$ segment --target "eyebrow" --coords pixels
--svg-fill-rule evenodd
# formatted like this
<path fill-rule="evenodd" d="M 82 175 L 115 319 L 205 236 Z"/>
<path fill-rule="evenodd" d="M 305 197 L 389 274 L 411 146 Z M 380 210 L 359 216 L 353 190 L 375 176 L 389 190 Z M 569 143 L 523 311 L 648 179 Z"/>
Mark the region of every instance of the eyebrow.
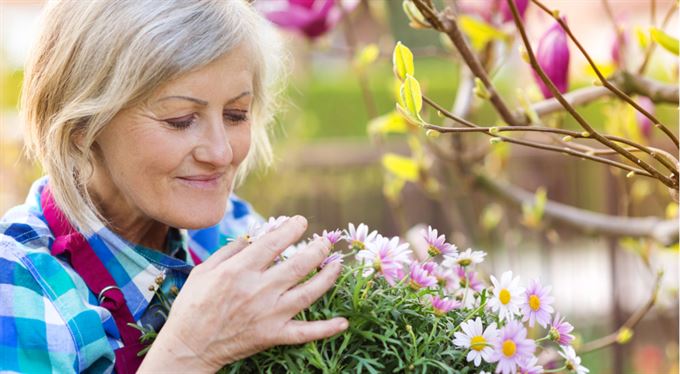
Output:
<path fill-rule="evenodd" d="M 156 101 L 157 102 L 163 101 L 171 99 L 178 99 L 190 101 L 198 104 L 204 106 L 208 106 L 208 101 L 188 96 L 175 95 L 164 97 Z M 230 104 L 247 95 L 251 95 L 251 91 L 245 91 L 230 100 L 228 100 L 227 104 Z"/>

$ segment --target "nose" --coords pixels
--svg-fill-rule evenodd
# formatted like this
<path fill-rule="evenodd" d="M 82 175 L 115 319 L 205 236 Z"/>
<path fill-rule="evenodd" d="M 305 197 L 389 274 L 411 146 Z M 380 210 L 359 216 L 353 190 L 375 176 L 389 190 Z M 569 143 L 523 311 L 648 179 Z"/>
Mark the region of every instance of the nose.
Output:
<path fill-rule="evenodd" d="M 201 163 L 209 164 L 217 168 L 229 166 L 233 159 L 233 152 L 227 128 L 224 124 L 221 117 L 217 118 L 212 118 L 208 121 L 203 122 L 200 127 L 199 138 L 196 146 L 193 151 L 193 156 L 195 160 Z"/>

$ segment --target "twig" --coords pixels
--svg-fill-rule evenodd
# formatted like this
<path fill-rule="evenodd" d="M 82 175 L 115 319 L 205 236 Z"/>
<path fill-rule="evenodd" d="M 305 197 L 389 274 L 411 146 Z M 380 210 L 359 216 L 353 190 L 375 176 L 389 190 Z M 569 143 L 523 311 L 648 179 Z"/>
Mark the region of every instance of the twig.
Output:
<path fill-rule="evenodd" d="M 587 139 L 591 137 L 576 131 L 563 129 L 535 126 L 517 126 L 483 127 L 463 119 L 447 111 L 427 97 L 423 96 L 424 101 L 439 111 L 442 115 L 468 127 L 465 128 L 445 127 L 427 124 L 423 127 L 443 133 L 482 132 L 492 136 L 492 129 L 499 132 L 510 131 L 543 132 L 567 135 L 576 138 Z M 600 135 L 609 140 L 625 144 L 635 148 L 651 156 L 673 173 L 677 173 L 677 162 L 673 157 L 664 152 L 641 145 L 625 138 L 611 135 Z M 557 148 L 562 152 L 566 152 L 575 156 L 588 158 L 594 154 L 566 150 L 563 148 Z M 611 160 L 597 157 L 594 161 L 603 162 L 618 167 L 625 165 Z M 533 144 L 538 147 L 543 147 L 541 143 L 523 141 L 523 145 Z M 498 136 L 502 139 L 511 142 L 517 142 L 517 139 Z M 625 167 L 625 170 L 638 172 L 642 170 L 635 168 Z M 652 174 L 645 173 L 640 174 L 655 178 Z M 542 148 L 541 149 L 556 151 L 554 147 L 548 146 L 552 149 Z M 618 154 L 619 152 L 615 150 L 613 151 Z M 624 148 L 628 153 L 630 151 Z"/>
<path fill-rule="evenodd" d="M 659 292 L 661 280 L 663 276 L 663 272 L 658 272 L 655 281 L 652 293 L 648 301 L 632 315 L 626 321 L 617 331 L 605 336 L 589 342 L 583 345 L 579 350 L 579 354 L 589 353 L 590 352 L 601 349 L 613 344 L 619 343 L 619 336 L 622 331 L 628 330 L 632 331 L 641 320 L 656 303 L 657 297 Z"/>
<path fill-rule="evenodd" d="M 463 35 L 456 22 L 448 17 L 454 18 L 449 14 L 442 14 L 438 15 L 421 0 L 414 0 L 414 3 L 427 19 L 434 28 L 445 33 L 454 45 L 467 65 L 476 77 L 480 79 L 486 88 L 490 95 L 489 100 L 505 123 L 512 125 L 517 125 L 517 120 L 503 100 L 499 95 L 493 84 L 490 80 L 479 59 L 474 53 Z"/>
<path fill-rule="evenodd" d="M 513 0 L 508 0 L 507 2 L 512 12 L 515 24 L 521 36 L 529 57 L 531 65 L 555 97 L 572 116 L 592 137 L 608 147 L 617 151 L 622 155 L 641 167 L 660 181 L 669 187 L 673 188 L 677 188 L 677 174 L 673 174 L 676 178 L 672 179 L 663 175 L 653 167 L 618 145 L 600 134 L 567 102 L 551 80 L 547 76 L 538 63 L 527 36 L 526 31 L 515 4 Z"/>
<path fill-rule="evenodd" d="M 656 217 L 625 217 L 602 214 L 552 201 L 548 201 L 545 206 L 544 211 L 545 216 L 586 232 L 624 237 L 650 238 L 663 245 L 668 246 L 678 242 L 678 227 L 677 220 L 662 220 Z M 517 187 L 497 180 L 477 171 L 476 180 L 478 185 L 504 198 L 517 204 L 532 204 L 535 200 L 535 195 Z"/>
<path fill-rule="evenodd" d="M 563 19 L 554 11 L 549 9 L 538 0 L 530 0 L 545 12 L 552 15 L 554 18 L 560 25 L 581 52 L 588 62 L 602 84 L 620 98 L 632 106 L 639 112 L 651 120 L 655 127 L 657 127 L 661 130 L 672 140 L 676 147 L 680 146 L 678 138 L 663 124 L 652 114 L 646 110 L 607 79 L 601 72 L 591 57 L 582 45 L 574 35 L 569 27 Z M 633 158 L 629 158 L 634 162 L 637 161 Z"/>
<path fill-rule="evenodd" d="M 509 143 L 517 144 L 553 152 L 563 153 L 574 156 L 610 165 L 646 177 L 655 178 L 653 175 L 641 169 L 637 168 L 615 161 L 581 152 L 568 148 L 561 147 L 525 140 L 512 138 L 496 134 L 490 133 L 491 129 L 486 127 L 466 128 L 448 128 L 425 123 L 422 127 L 441 132 L 481 132 L 498 138 Z M 539 128 L 531 126 L 523 126 L 523 128 L 517 129 L 513 126 L 498 128 L 499 132 L 506 131 L 530 131 L 553 132 L 548 130 L 556 130 L 547 128 Z M 568 130 L 559 130 L 563 132 Z"/>
<path fill-rule="evenodd" d="M 651 57 L 656 46 L 656 43 L 650 43 L 645 52 L 643 61 L 637 71 L 637 74 L 642 75 L 645 71 L 648 65 L 651 60 Z M 676 2 L 672 2 L 671 5 L 664 18 L 661 25 L 661 29 L 665 28 L 675 12 L 677 6 Z"/>

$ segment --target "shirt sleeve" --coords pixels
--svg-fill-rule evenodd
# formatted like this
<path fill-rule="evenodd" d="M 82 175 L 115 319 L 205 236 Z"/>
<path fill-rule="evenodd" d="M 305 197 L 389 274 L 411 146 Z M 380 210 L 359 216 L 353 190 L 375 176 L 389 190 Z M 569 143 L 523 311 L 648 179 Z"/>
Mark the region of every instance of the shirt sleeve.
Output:
<path fill-rule="evenodd" d="M 0 235 L 0 372 L 62 372 L 66 373 L 77 371 L 77 362 L 76 345 L 67 324 L 57 310 L 52 300 L 46 296 L 42 288 L 29 269 L 31 265 L 28 261 L 23 261 L 17 248 L 20 244 L 6 236 Z"/>

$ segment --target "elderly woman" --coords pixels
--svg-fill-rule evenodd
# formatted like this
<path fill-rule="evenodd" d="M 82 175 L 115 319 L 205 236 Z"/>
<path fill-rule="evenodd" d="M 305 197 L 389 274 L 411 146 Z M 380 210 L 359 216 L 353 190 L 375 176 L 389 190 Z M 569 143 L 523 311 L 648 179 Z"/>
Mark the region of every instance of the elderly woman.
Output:
<path fill-rule="evenodd" d="M 214 372 L 224 365 L 275 345 L 301 343 L 334 335 L 348 327 L 345 318 L 304 322 L 291 319 L 332 286 L 341 267 L 331 264 L 305 283 L 299 282 L 326 258 L 330 245 L 326 239 L 316 240 L 288 261 L 271 267 L 277 255 L 304 235 L 306 219 L 296 216 L 252 244 L 244 235 L 248 227 L 259 220 L 248 204 L 231 194 L 233 187 L 254 165 L 270 161 L 271 151 L 267 135 L 281 63 L 276 35 L 245 0 L 190 0 L 176 1 L 124 0 L 120 1 L 66 1 L 50 4 L 44 15 L 42 32 L 26 67 L 22 103 L 28 149 L 41 163 L 47 175 L 35 182 L 25 203 L 7 212 L 0 223 L 0 371 L 19 372 L 135 372 L 169 371 Z M 167 320 L 158 316 L 156 293 L 180 290 Z M 146 355 L 137 355 L 145 347 L 134 324 L 162 329 Z"/>

